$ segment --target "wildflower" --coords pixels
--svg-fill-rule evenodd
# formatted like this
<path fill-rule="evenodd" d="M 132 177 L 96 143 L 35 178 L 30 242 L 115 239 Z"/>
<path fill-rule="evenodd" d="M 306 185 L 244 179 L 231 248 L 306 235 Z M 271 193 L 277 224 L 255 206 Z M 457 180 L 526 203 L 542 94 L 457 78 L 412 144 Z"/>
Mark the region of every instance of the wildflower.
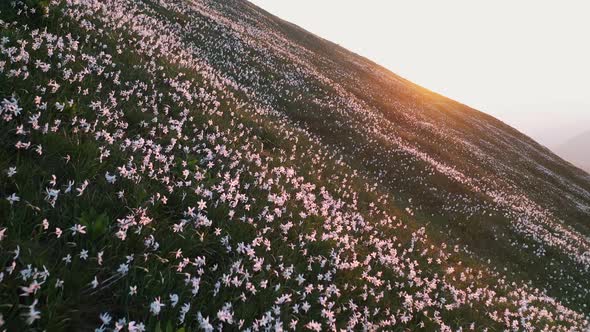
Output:
<path fill-rule="evenodd" d="M 218 311 L 217 316 L 217 317 L 220 321 L 225 322 L 229 324 L 233 324 L 233 314 L 231 311 L 231 305 L 230 303 L 226 303 L 222 308 L 222 309 Z"/>
<path fill-rule="evenodd" d="M 41 288 L 41 284 L 36 281 L 38 280 L 33 280 L 33 281 L 29 286 L 25 287 L 21 287 L 21 289 L 23 292 L 24 293 L 20 295 L 22 296 L 27 296 L 36 294 L 39 289 Z"/>
<path fill-rule="evenodd" d="M 79 224 L 76 224 L 69 229 L 72 231 L 72 235 L 74 235 L 74 236 L 78 233 L 82 234 L 86 234 L 86 226 L 83 226 Z"/>
<path fill-rule="evenodd" d="M 110 184 L 114 184 L 116 181 L 117 177 L 116 175 L 112 175 L 108 172 L 106 172 L 105 177 L 106 181 Z"/>
<path fill-rule="evenodd" d="M 309 322 L 304 326 L 308 329 L 313 331 L 320 332 L 322 329 L 322 324 L 317 322 L 313 320 Z"/>
<path fill-rule="evenodd" d="M 302 283 L 305 282 L 305 279 L 302 274 L 299 274 L 297 278 L 296 279 L 297 283 L 298 281 L 298 285 L 304 284 Z"/>
<path fill-rule="evenodd" d="M 95 289 L 98 287 L 99 283 L 96 276 L 95 276 L 92 282 L 91 283 L 92 288 Z"/>
<path fill-rule="evenodd" d="M 118 268 L 117 272 L 123 275 L 126 275 L 128 272 L 129 268 L 128 264 L 120 264 L 119 268 Z"/>
<path fill-rule="evenodd" d="M 186 315 L 189 312 L 190 308 L 190 303 L 185 303 L 181 308 L 179 316 L 179 323 L 182 324 L 184 323 Z"/>
<path fill-rule="evenodd" d="M 20 197 L 17 196 L 16 193 L 13 193 L 13 194 L 9 196 L 6 198 L 12 206 L 15 202 L 19 202 L 20 201 Z"/>
<path fill-rule="evenodd" d="M 37 320 L 41 318 L 40 314 L 42 313 L 34 307 L 38 304 L 38 300 L 36 298 L 33 303 L 29 306 L 27 306 L 28 308 L 28 312 L 24 313 L 23 316 L 25 317 L 27 325 L 31 325 Z"/>
<path fill-rule="evenodd" d="M 18 116 L 22 110 L 19 106 L 17 101 L 13 96 L 10 100 L 6 99 L 3 100 L 0 104 L 0 115 L 3 115 L 3 113 L 13 113 L 11 114 L 10 115 L 10 119 L 14 116 Z M 9 114 L 6 114 L 5 117 Z"/>
<path fill-rule="evenodd" d="M 153 314 L 151 315 L 157 316 L 160 312 L 162 307 L 163 308 L 165 305 L 160 301 L 160 297 L 157 297 L 150 305 L 150 312 Z"/>
<path fill-rule="evenodd" d="M 77 197 L 78 196 L 82 196 L 82 195 L 87 187 L 89 183 L 88 180 L 85 180 L 79 188 L 76 188 L 76 190 L 78 193 Z"/>
<path fill-rule="evenodd" d="M 62 112 L 64 110 L 65 106 L 66 105 L 58 102 L 56 102 L 55 105 L 56 109 L 60 112 Z"/>
<path fill-rule="evenodd" d="M 101 321 L 104 326 L 108 326 L 110 323 L 112 319 L 112 317 L 108 314 L 110 313 L 104 312 L 106 313 L 101 313 L 99 317 Z"/>
<path fill-rule="evenodd" d="M 137 294 L 137 286 L 130 286 L 129 289 L 130 287 L 129 295 L 132 296 Z"/>
<path fill-rule="evenodd" d="M 142 323 L 137 323 L 134 321 L 130 321 L 128 325 L 128 328 L 129 332 L 141 332 L 145 331 L 145 325 Z"/>
<path fill-rule="evenodd" d="M 14 260 L 16 260 L 20 255 L 20 247 L 18 244 L 14 252 Z"/>
<path fill-rule="evenodd" d="M 124 318 L 120 318 L 115 324 L 115 331 L 120 331 L 124 329 L 126 324 L 126 319 Z"/>
<path fill-rule="evenodd" d="M 55 286 L 55 288 L 63 288 L 64 282 L 64 281 L 58 278 L 56 281 Z"/>
<path fill-rule="evenodd" d="M 197 319 L 199 323 L 199 327 L 205 332 L 213 332 L 214 330 L 213 326 L 211 324 L 209 321 L 209 317 L 203 318 L 202 314 L 199 311 L 197 314 Z"/>
<path fill-rule="evenodd" d="M 61 190 L 58 190 L 50 188 L 46 188 L 46 193 L 45 200 L 50 203 L 51 206 L 54 207 L 59 195 L 60 191 Z"/>
<path fill-rule="evenodd" d="M 64 191 L 65 195 L 66 194 L 70 193 L 75 182 L 73 180 L 69 180 L 66 189 Z"/>
<path fill-rule="evenodd" d="M 285 294 L 280 297 L 276 299 L 275 304 L 280 305 L 282 304 L 291 302 L 291 294 Z"/>
<path fill-rule="evenodd" d="M 7 173 L 8 177 L 10 177 L 14 176 L 17 172 L 17 168 L 15 167 L 9 167 L 9 170 L 8 168 Z"/>
<path fill-rule="evenodd" d="M 174 307 L 176 306 L 179 300 L 179 296 L 176 294 L 170 294 L 170 296 L 171 306 Z"/>
<path fill-rule="evenodd" d="M 306 303 L 305 301 L 301 307 L 303 311 L 308 312 L 308 311 L 311 307 L 311 306 L 306 300 Z"/>

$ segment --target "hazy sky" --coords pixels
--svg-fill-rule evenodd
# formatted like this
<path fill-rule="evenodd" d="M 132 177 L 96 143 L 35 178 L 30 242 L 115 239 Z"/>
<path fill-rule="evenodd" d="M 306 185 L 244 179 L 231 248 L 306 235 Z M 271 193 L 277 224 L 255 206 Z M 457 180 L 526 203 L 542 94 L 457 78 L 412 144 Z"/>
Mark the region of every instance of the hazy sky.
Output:
<path fill-rule="evenodd" d="M 373 60 L 394 72 L 420 85 L 495 116 L 526 133 L 549 147 L 553 147 L 590 128 L 590 1 L 501 0 L 489 1 L 463 0 L 417 0 L 413 1 L 373 0 L 251 0 L 257 5 L 278 16 Z"/>

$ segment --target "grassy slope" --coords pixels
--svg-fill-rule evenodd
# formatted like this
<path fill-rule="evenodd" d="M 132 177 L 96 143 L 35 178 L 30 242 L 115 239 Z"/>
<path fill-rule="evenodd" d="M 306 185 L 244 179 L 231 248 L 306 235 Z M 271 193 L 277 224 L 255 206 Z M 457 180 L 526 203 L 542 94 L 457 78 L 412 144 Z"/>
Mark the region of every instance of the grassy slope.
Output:
<path fill-rule="evenodd" d="M 231 301 L 236 319 L 244 319 L 246 326 L 270 312 L 279 294 L 301 292 L 298 282 L 279 276 L 286 266 L 318 285 L 336 284 L 343 294 L 334 301 L 341 308 L 351 299 L 371 309 L 389 308 L 400 316 L 406 314 L 400 293 L 416 294 L 424 289 L 407 281 L 407 274 L 418 266 L 420 277 L 446 280 L 460 289 L 490 287 L 512 299 L 514 288 L 502 285 L 504 279 L 493 273 L 479 273 L 489 267 L 460 251 L 449 258 L 441 243 L 452 240 L 430 228 L 426 234 L 419 227 L 438 218 L 419 213 L 418 217 L 404 210 L 406 197 L 414 197 L 411 184 L 400 188 L 382 184 L 373 187 L 372 169 L 362 164 L 366 157 L 347 159 L 349 166 L 339 161 L 340 155 L 325 148 L 330 142 L 317 140 L 299 127 L 304 121 L 308 130 L 342 145 L 350 136 L 330 136 L 329 122 L 339 119 L 296 113 L 306 102 L 282 104 L 291 111 L 291 118 L 255 111 L 255 101 L 247 93 L 211 83 L 192 68 L 187 68 L 163 56 L 150 57 L 140 50 L 126 26 L 103 33 L 83 31 L 73 19 L 63 17 L 60 7 L 53 7 L 48 17 L 12 15 L 16 11 L 3 2 L 2 20 L 20 22 L 1 31 L 13 46 L 15 40 L 31 38 L 28 28 L 40 27 L 62 37 L 69 33 L 80 37 L 80 48 L 64 51 L 77 57 L 65 66 L 77 73 L 92 68 L 81 81 L 67 84 L 57 66 L 61 59 L 49 58 L 52 69 L 47 73 L 31 67 L 28 79 L 0 76 L 0 97 L 16 96 L 24 111 L 20 119 L 2 122 L 0 130 L 0 197 L 18 193 L 22 200 L 12 205 L 4 198 L 0 203 L 0 228 L 7 229 L 0 256 L 3 267 L 15 263 L 18 271 L 47 268 L 50 273 L 35 297 L 21 297 L 20 287 L 31 282 L 7 273 L 0 285 L 1 312 L 10 330 L 25 326 L 20 316 L 36 298 L 42 317 L 33 325 L 51 330 L 86 329 L 100 325 L 97 314 L 108 310 L 114 317 L 144 322 L 150 331 L 158 325 L 191 330 L 200 325 L 196 311 L 215 322 L 217 311 Z M 372 226 L 366 230 L 339 229 L 336 238 L 314 241 L 303 240 L 302 236 L 332 234 L 325 220 L 337 212 L 310 214 L 308 208 L 294 199 L 302 181 L 286 181 L 285 176 L 271 173 L 282 167 L 291 167 L 315 188 L 310 191 L 320 198 L 322 187 L 344 202 L 345 221 L 358 214 Z M 254 263 L 243 253 L 236 253 L 239 243 L 249 244 L 257 237 L 272 239 L 272 251 L 266 251 L 262 245 L 253 251 L 271 266 L 250 276 L 252 284 L 267 280 L 274 286 L 249 295 L 246 303 L 238 299 L 245 290 L 224 285 L 215 297 L 215 284 L 226 275 L 239 277 L 242 269 L 252 271 Z M 165 149 L 177 134 L 157 124 L 168 124 L 170 119 L 186 121 L 179 139 L 190 151 L 175 146 L 164 160 L 150 159 L 150 163 L 164 174 L 153 174 L 139 165 L 147 150 L 120 148 L 125 139 L 148 138 Z M 449 325 L 467 327 L 473 321 L 480 326 L 501 327 L 502 323 L 492 321 L 487 313 L 515 307 L 495 301 L 493 311 L 476 301 L 453 309 L 438 308 Z M 344 261 L 361 261 L 379 250 L 370 238 L 393 239 L 406 263 L 393 267 L 378 261 L 342 272 L 331 258 L 335 249 Z M 207 263 L 198 296 L 193 296 L 182 275 L 175 270 L 183 258 L 205 257 Z M 208 227 L 187 226 L 183 233 L 172 232 L 172 225 L 188 217 L 182 213 L 204 198 L 207 202 L 206 216 L 214 223 Z M 64 124 L 52 134 L 30 129 L 26 119 L 35 112 L 34 96 L 42 95 L 50 110 L 42 112 L 40 123 L 54 124 L 58 118 Z M 220 199 L 219 187 L 229 188 L 226 174 L 236 179 L 250 206 L 240 202 L 235 208 Z M 318 290 L 306 299 L 313 303 L 311 314 L 294 314 L 287 307 L 277 315 L 287 324 L 290 319 L 322 321 Z M 124 242 L 115 237 L 123 217 L 142 215 L 138 209 L 144 209 L 152 221 L 144 227 L 131 226 Z M 180 305 L 172 310 L 170 301 L 159 316 L 149 315 L 149 305 L 156 296 L 166 301 L 169 293 L 181 295 Z M 274 206 L 268 202 L 268 194 L 291 193 L 291 198 L 270 223 L 263 218 Z M 369 286 L 371 292 L 385 291 L 384 297 L 360 300 L 367 284 L 364 273 L 384 279 L 390 288 Z M 193 89 L 204 87 L 206 91 L 195 101 L 185 101 L 172 81 L 191 82 Z M 436 327 L 431 315 L 415 310 L 406 327 Z M 53 174 L 62 193 L 54 208 L 43 199 Z M 108 118 L 89 108 L 91 102 L 99 100 L 107 104 L 113 95 L 117 101 Z M 145 12 L 183 22 L 184 17 L 151 3 Z M 22 139 L 44 147 L 41 156 L 33 150 L 16 150 L 13 144 Z M 178 324 L 178 307 L 188 301 L 192 309 L 184 324 Z M 116 170 L 127 165 L 136 167 L 139 176 L 125 179 Z M 102 131 L 123 135 L 113 145 L 95 135 Z M 568 321 L 537 320 L 538 326 L 569 325 L 583 317 Z M 98 125 L 85 133 L 72 120 L 76 117 Z M 435 287 L 440 297 L 454 301 L 451 289 L 441 284 Z M 220 143 L 232 152 L 227 156 L 207 157 Z M 56 94 L 42 90 L 52 79 L 62 83 Z M 133 255 L 129 273 L 124 276 L 114 272 Z M 77 223 L 87 227 L 83 237 L 66 230 Z M 48 60 L 45 48 L 30 52 L 32 59 Z M 294 220 L 295 227 L 284 234 L 277 225 Z M 76 189 L 85 179 L 91 183 L 81 196 L 76 196 Z M 25 124 L 31 134 L 16 135 L 16 123 Z M 116 185 L 107 183 L 104 173 L 119 174 Z M 156 250 L 144 244 L 151 235 L 160 244 Z M 82 54 L 98 58 L 103 74 Z M 69 180 L 75 181 L 74 192 L 68 195 L 63 191 Z M 392 225 L 379 224 L 386 214 L 397 219 Z M 182 184 L 184 169 L 190 170 L 191 185 Z M 334 278 L 323 281 L 316 276 L 333 270 Z M 169 175 L 176 187 L 171 191 L 162 178 Z M 83 248 L 91 253 L 87 262 L 78 256 Z M 338 326 L 346 325 L 346 314 L 336 316 Z M 15 166 L 19 172 L 10 178 L 4 170 Z M 100 162 L 101 148 L 110 150 L 110 155 Z M 233 251 L 227 252 L 223 237 L 228 236 Z M 427 264 L 428 258 L 442 258 L 442 264 Z M 138 285 L 138 295 L 128 295 L 131 285 Z M 57 226 L 66 232 L 58 239 L 53 231 Z M 95 290 L 89 285 L 95 276 L 101 281 Z M 52 106 L 73 101 L 60 112 Z M 401 199 L 393 202 L 386 197 L 393 191 Z M 212 196 L 194 192 L 195 188 L 212 191 Z M 447 266 L 454 266 L 457 272 L 446 276 Z M 127 99 L 120 92 L 136 87 Z M 192 276 L 199 276 L 198 268 L 188 267 Z M 73 256 L 70 265 L 61 260 L 68 254 Z M 104 261 L 98 265 L 97 253 L 104 252 Z M 459 272 L 468 274 L 467 281 L 459 281 Z M 440 178 L 440 186 L 453 186 L 444 178 Z M 345 235 L 354 239 L 351 243 L 340 242 Z M 51 224 L 47 231 L 42 228 L 44 218 Z M 53 286 L 59 279 L 65 283 L 63 288 Z M 538 304 L 553 311 L 552 304 Z M 234 210 L 236 218 L 228 217 L 229 210 Z M 403 177 L 412 178 L 412 172 L 404 172 Z M 221 229 L 221 237 L 214 234 L 215 228 Z M 118 198 L 118 191 L 124 191 L 124 199 Z M 386 318 L 381 312 L 372 319 Z M 174 254 L 181 248 L 181 260 Z M 465 239 L 474 231 L 466 229 Z M 203 179 L 191 178 L 198 172 Z M 20 248 L 18 259 L 13 250 Z M 202 30 L 214 36 L 214 30 Z"/>
<path fill-rule="evenodd" d="M 581 210 L 575 201 L 588 205 L 590 185 L 587 176 L 512 128 L 489 116 L 430 92 L 396 76 L 376 65 L 241 1 L 234 1 L 231 6 L 219 5 L 218 10 L 244 25 L 250 23 L 258 29 L 280 31 L 288 40 L 296 43 L 293 53 L 301 52 L 312 66 L 384 116 L 392 125 L 391 131 L 435 158 L 444 161 L 466 174 L 478 179 L 478 186 L 497 188 L 502 191 L 521 193 L 548 210 L 569 227 L 576 229 L 587 238 L 588 230 L 588 211 Z M 513 221 L 522 218 L 493 203 L 488 196 L 474 192 L 445 175 L 435 171 L 427 164 L 404 151 L 400 151 L 388 141 L 388 137 L 378 138 L 354 124 L 335 126 L 342 118 L 341 114 L 332 115 L 331 108 L 346 108 L 348 105 L 324 106 L 314 104 L 314 99 L 329 98 L 334 92 L 329 85 L 308 92 L 306 87 L 317 85 L 317 79 L 311 75 L 304 77 L 303 88 L 292 87 L 300 97 L 295 103 L 289 95 L 279 101 L 275 96 L 283 92 L 274 88 L 276 79 L 253 82 L 236 74 L 238 80 L 261 91 L 267 91 L 273 105 L 321 137 L 323 141 L 338 146 L 351 164 L 369 174 L 397 199 L 396 204 L 403 207 L 411 205 L 420 211 L 425 221 L 444 231 L 452 239 L 476 252 L 478 256 L 489 259 L 502 270 L 506 269 L 534 282 L 536 286 L 550 291 L 552 295 L 584 306 L 587 302 L 589 288 L 586 268 L 577 265 L 558 247 L 550 248 L 514 231 Z M 210 58 L 227 72 L 232 72 L 226 63 L 241 63 L 239 59 L 227 61 L 228 55 L 218 59 L 213 53 Z M 270 64 L 266 71 L 289 72 L 293 66 Z M 420 122 L 432 123 L 435 130 L 419 126 Z M 268 63 L 266 54 L 251 57 L 263 59 Z M 298 47 L 312 51 L 311 55 L 300 51 Z M 413 204 L 407 204 L 409 198 L 413 198 Z M 262 36 L 262 43 L 270 42 Z M 548 253 L 539 255 L 542 250 Z"/>

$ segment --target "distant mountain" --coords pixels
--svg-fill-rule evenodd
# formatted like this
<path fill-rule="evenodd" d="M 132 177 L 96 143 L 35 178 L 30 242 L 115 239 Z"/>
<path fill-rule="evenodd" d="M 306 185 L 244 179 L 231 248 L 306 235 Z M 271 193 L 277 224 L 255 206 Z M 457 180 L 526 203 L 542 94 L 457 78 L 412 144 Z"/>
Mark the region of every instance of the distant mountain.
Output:
<path fill-rule="evenodd" d="M 590 173 L 590 131 L 589 131 L 573 137 L 566 142 L 557 147 L 554 151 L 560 156 L 573 164 L 589 173 Z"/>
<path fill-rule="evenodd" d="M 588 331 L 590 308 L 590 176 L 523 134 L 495 118 L 419 86 L 370 61 L 241 0 L 0 0 L 0 331 L 425 331 Z M 401 31 L 392 31 L 386 43 L 394 44 Z"/>

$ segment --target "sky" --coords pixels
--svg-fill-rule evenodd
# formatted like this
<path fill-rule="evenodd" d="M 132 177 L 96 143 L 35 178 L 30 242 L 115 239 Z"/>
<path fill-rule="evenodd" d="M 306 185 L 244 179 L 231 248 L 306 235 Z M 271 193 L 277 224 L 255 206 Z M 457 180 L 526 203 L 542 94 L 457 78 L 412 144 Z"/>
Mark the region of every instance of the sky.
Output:
<path fill-rule="evenodd" d="M 256 5 L 319 36 L 334 42 L 383 66 L 395 73 L 415 83 L 499 118 L 550 148 L 555 148 L 577 135 L 590 130 L 590 18 L 590 1 L 502 0 L 490 1 L 468 0 L 296 0 L 250 0 Z"/>

